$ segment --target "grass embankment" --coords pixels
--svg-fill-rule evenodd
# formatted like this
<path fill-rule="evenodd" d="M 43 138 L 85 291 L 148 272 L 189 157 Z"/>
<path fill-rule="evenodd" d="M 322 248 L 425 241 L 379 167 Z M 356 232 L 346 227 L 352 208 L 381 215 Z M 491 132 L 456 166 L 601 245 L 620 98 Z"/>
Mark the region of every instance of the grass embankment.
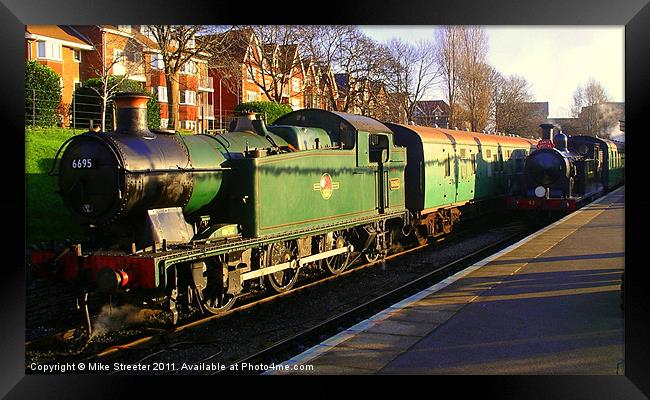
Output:
<path fill-rule="evenodd" d="M 48 172 L 51 168 L 57 151 L 65 140 L 76 134 L 81 134 L 83 130 L 77 130 L 57 128 L 34 129 L 26 128 L 25 135 L 26 208 L 26 235 L 27 245 L 43 241 L 70 239 L 80 239 L 82 234 L 81 230 L 74 217 L 65 207 L 60 196 L 56 192 L 58 188 L 57 176 L 48 176 Z"/>

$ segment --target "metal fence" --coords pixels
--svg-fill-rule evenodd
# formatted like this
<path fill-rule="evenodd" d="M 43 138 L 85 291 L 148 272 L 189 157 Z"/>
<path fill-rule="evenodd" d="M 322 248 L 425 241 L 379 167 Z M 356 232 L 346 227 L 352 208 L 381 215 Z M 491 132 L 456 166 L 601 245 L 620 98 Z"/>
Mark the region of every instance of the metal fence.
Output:
<path fill-rule="evenodd" d="M 40 90 L 33 89 L 26 93 L 25 112 L 25 126 L 42 127 L 57 126 L 76 129 L 87 129 L 92 126 L 101 126 L 102 113 L 101 112 L 101 97 L 98 95 L 74 94 L 70 103 L 61 102 L 55 105 L 50 99 L 47 92 Z M 111 105 L 107 103 L 107 110 L 104 117 L 107 131 L 112 129 L 114 118 Z"/>
<path fill-rule="evenodd" d="M 25 113 L 25 126 L 36 127 L 47 127 L 56 126 L 75 129 L 86 130 L 92 127 L 101 127 L 101 97 L 97 95 L 82 94 L 77 92 L 72 97 L 72 101 L 68 103 L 64 102 L 54 104 L 48 99 L 47 92 L 36 90 L 31 90 L 26 94 Z M 215 112 L 212 104 L 197 105 L 197 119 L 195 133 L 210 132 L 226 132 L 236 118 L 234 110 L 222 110 Z M 114 119 L 114 108 L 109 100 L 104 118 L 107 131 L 113 129 Z M 186 128 L 181 124 L 180 129 Z"/>

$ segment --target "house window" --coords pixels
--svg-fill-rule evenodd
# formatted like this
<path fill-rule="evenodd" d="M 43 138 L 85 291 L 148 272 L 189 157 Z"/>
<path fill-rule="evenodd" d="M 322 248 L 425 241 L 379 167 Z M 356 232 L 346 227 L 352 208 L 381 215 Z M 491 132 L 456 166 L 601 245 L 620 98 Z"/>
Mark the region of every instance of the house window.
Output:
<path fill-rule="evenodd" d="M 74 89 L 75 91 L 82 86 L 81 83 L 76 77 L 74 80 Z"/>
<path fill-rule="evenodd" d="M 160 126 L 163 128 L 167 128 L 169 120 L 168 118 L 161 118 L 160 121 Z"/>
<path fill-rule="evenodd" d="M 298 99 L 292 99 L 291 101 L 291 105 L 293 110 L 297 110 L 300 109 L 300 100 Z"/>
<path fill-rule="evenodd" d="M 292 78 L 292 91 L 295 92 L 300 92 L 300 80 L 297 78 Z"/>
<path fill-rule="evenodd" d="M 113 65 L 112 67 L 113 71 L 113 75 L 124 75 L 126 72 L 124 65 L 125 55 L 124 50 L 120 49 L 114 49 L 113 60 Z"/>
<path fill-rule="evenodd" d="M 248 91 L 247 94 L 247 100 L 248 102 L 252 102 L 257 100 L 257 93 L 255 92 Z"/>
<path fill-rule="evenodd" d="M 164 103 L 168 102 L 167 91 L 167 87 L 165 86 L 158 86 L 157 88 L 158 102 L 164 102 Z"/>
<path fill-rule="evenodd" d="M 196 126 L 196 121 L 192 121 L 189 120 L 185 121 L 185 128 L 187 129 L 194 130 Z"/>
<path fill-rule="evenodd" d="M 153 53 L 155 54 L 152 54 L 152 59 L 151 64 L 152 68 L 157 69 L 163 69 L 164 67 L 164 62 L 161 54 L 157 53 Z"/>
<path fill-rule="evenodd" d="M 75 62 L 81 62 L 81 51 L 79 50 L 74 50 L 73 48 L 73 58 Z"/>
<path fill-rule="evenodd" d="M 186 62 L 181 69 L 181 73 L 190 74 L 195 74 L 196 72 L 196 63 L 193 61 L 190 60 Z"/>
<path fill-rule="evenodd" d="M 196 105 L 196 92 L 188 90 L 184 90 L 186 91 L 180 91 L 180 104 Z"/>
<path fill-rule="evenodd" d="M 61 44 L 49 41 L 37 41 L 37 54 L 38 58 L 43 59 L 47 59 L 61 61 L 61 54 L 62 48 Z"/>
<path fill-rule="evenodd" d="M 143 56 L 141 52 L 136 50 L 133 50 L 126 53 L 126 59 L 130 62 L 138 64 L 142 62 Z"/>

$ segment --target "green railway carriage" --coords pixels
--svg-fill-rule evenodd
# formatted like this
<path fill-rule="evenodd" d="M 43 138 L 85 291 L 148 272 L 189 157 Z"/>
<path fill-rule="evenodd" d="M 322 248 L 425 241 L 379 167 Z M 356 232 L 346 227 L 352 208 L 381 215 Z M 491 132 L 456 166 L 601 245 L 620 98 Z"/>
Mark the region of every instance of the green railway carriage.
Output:
<path fill-rule="evenodd" d="M 448 232 L 460 216 L 460 207 L 467 204 L 496 198 L 505 195 L 517 181 L 516 176 L 523 171 L 523 161 L 534 145 L 533 141 L 522 138 L 436 128 L 386 123 L 395 134 L 395 142 L 407 148 L 409 162 L 406 169 L 407 201 L 407 209 L 419 212 L 428 231 L 420 233 L 433 236 Z"/>
<path fill-rule="evenodd" d="M 599 140 L 605 144 L 607 155 L 605 161 L 608 167 L 605 179 L 605 186 L 607 189 L 611 189 L 624 183 L 625 159 L 625 148 L 624 143 L 611 141 L 606 139 L 601 139 Z"/>
<path fill-rule="evenodd" d="M 586 135 L 576 135 L 568 137 L 569 146 L 582 156 L 588 155 L 588 149 L 596 148 L 598 154 L 593 155 L 602 166 L 602 185 L 605 190 L 609 190 L 624 183 L 625 159 L 625 145 L 624 143 Z"/>

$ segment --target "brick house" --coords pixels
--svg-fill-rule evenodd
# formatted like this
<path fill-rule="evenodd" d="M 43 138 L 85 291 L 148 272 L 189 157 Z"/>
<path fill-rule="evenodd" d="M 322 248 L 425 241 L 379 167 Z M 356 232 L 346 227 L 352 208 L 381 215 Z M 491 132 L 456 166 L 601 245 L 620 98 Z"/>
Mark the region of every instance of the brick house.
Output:
<path fill-rule="evenodd" d="M 444 100 L 426 100 L 422 101 L 417 101 L 414 110 L 412 117 L 415 125 L 428 126 L 436 126 L 444 128 L 448 127 L 449 110 L 450 110 L 449 106 Z"/>
<path fill-rule="evenodd" d="M 302 61 L 305 73 L 304 83 L 305 87 L 304 92 L 304 108 L 314 108 L 328 110 L 334 110 L 333 102 L 338 96 L 338 92 L 334 75 L 330 67 L 314 62 L 311 58 L 307 58 Z"/>
<path fill-rule="evenodd" d="M 214 88 L 213 81 L 208 75 L 208 53 L 200 52 L 198 57 L 191 58 L 183 67 L 179 73 L 179 92 L 176 101 L 179 106 L 178 119 L 180 128 L 191 130 L 200 133 L 212 128 L 214 117 L 213 105 L 214 101 Z M 145 25 L 133 25 L 130 32 L 143 46 L 145 88 L 153 93 L 157 94 L 158 100 L 161 110 L 161 125 L 165 126 L 169 119 L 168 96 L 164 69 L 160 48 L 154 38 Z"/>
<path fill-rule="evenodd" d="M 25 47 L 27 60 L 35 60 L 53 70 L 60 78 L 60 84 L 62 88 L 62 103 L 67 104 L 71 103 L 74 90 L 83 80 L 83 64 L 94 49 L 93 45 L 76 34 L 74 30 L 67 26 L 47 25 L 27 25 L 25 29 Z"/>
<path fill-rule="evenodd" d="M 216 127 L 222 129 L 227 127 L 234 114 L 235 107 L 241 102 L 261 100 L 264 95 L 260 92 L 260 88 L 255 84 L 250 71 L 256 75 L 261 66 L 253 65 L 247 68 L 251 51 L 260 51 L 255 44 L 255 38 L 251 30 L 244 30 L 231 31 L 220 35 L 227 44 L 227 48 L 225 52 L 217 63 L 218 67 L 208 69 L 208 76 L 213 80 L 215 87 L 215 100 L 212 104 L 215 117 Z M 197 40 L 202 40 L 201 36 Z"/>
<path fill-rule="evenodd" d="M 275 52 L 274 59 L 277 60 L 277 70 L 274 72 L 281 77 L 287 77 L 283 80 L 282 91 L 282 103 L 290 105 L 294 111 L 304 108 L 304 86 L 305 75 L 304 66 L 300 57 L 297 45 L 293 44 L 291 45 L 277 45 Z"/>
<path fill-rule="evenodd" d="M 388 119 L 389 115 L 388 95 L 383 83 L 365 78 L 355 78 L 348 74 L 343 73 L 334 74 L 338 90 L 337 109 L 345 112 L 363 115 L 373 117 L 382 120 Z"/>
<path fill-rule="evenodd" d="M 307 74 L 301 61 L 297 45 L 260 44 L 252 30 L 248 29 L 238 29 L 221 34 L 221 38 L 226 44 L 225 54 L 220 54 L 208 71 L 208 75 L 212 78 L 215 84 L 215 92 L 214 113 L 216 121 L 220 121 L 218 127 L 225 128 L 234 115 L 234 109 L 239 103 L 257 101 L 269 101 L 273 98 L 280 97 L 280 102 L 291 106 L 293 110 L 305 107 L 305 81 Z M 272 87 L 272 73 L 277 83 L 276 87 Z M 266 87 L 272 98 L 266 92 L 261 86 Z"/>

